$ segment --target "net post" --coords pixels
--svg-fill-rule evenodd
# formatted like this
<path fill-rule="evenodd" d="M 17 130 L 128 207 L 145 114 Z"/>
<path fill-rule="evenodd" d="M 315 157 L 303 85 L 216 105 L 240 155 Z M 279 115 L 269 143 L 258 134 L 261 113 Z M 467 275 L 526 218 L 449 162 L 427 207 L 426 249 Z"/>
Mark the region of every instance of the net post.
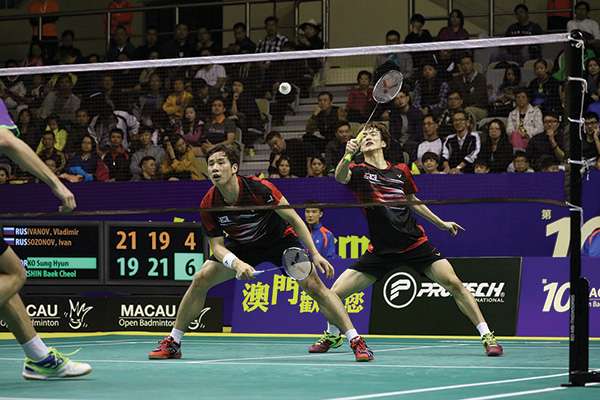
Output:
<path fill-rule="evenodd" d="M 589 306 L 588 302 L 589 282 L 582 276 L 581 267 L 581 226 L 583 213 L 582 204 L 582 142 L 581 133 L 583 126 L 582 114 L 583 110 L 582 98 L 584 97 L 585 85 L 582 78 L 583 74 L 583 62 L 584 46 L 583 35 L 578 31 L 571 31 L 566 51 L 566 61 L 568 81 L 567 88 L 566 110 L 569 123 L 569 161 L 570 169 L 568 177 L 569 182 L 570 238 L 569 250 L 570 254 L 570 310 L 569 333 L 569 382 L 563 386 L 583 386 L 587 383 L 600 381 L 600 374 L 589 371 Z"/>

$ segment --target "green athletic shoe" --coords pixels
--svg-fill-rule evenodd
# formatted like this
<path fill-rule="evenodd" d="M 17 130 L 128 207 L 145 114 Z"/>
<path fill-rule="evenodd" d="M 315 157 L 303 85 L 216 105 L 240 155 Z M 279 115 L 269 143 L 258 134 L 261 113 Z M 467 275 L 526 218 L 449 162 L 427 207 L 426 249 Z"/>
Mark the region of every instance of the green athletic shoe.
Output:
<path fill-rule="evenodd" d="M 68 357 L 76 353 L 76 352 L 65 355 L 53 348 L 49 348 L 50 352 L 46 358 L 37 362 L 28 358 L 25 359 L 22 375 L 25 379 L 36 380 L 44 380 L 56 378 L 66 378 L 82 376 L 91 373 L 92 369 L 90 364 L 71 361 Z"/>
<path fill-rule="evenodd" d="M 309 353 L 323 353 L 327 352 L 331 348 L 338 348 L 343 344 L 344 340 L 343 336 L 339 335 L 334 335 L 326 331 L 324 331 L 323 335 L 312 345 L 309 348 Z"/>
<path fill-rule="evenodd" d="M 499 344 L 498 344 L 493 332 L 485 334 L 481 339 L 485 350 L 486 355 L 489 356 L 494 357 L 503 355 L 503 347 Z"/>

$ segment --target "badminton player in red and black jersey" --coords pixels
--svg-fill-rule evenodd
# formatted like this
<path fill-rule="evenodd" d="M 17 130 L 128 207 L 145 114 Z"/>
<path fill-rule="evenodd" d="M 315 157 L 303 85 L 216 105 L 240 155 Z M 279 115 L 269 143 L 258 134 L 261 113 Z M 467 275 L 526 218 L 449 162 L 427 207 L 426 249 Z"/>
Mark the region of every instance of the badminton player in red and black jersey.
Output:
<path fill-rule="evenodd" d="M 471 321 L 479 331 L 487 356 L 499 356 L 503 354 L 503 350 L 488 327 L 475 299 L 456 275 L 452 266 L 429 241 L 422 227 L 417 224 L 413 211 L 417 213 L 441 229 L 448 231 L 454 237 L 462 227 L 454 222 L 443 221 L 425 205 L 413 205 L 409 207 L 403 206 L 378 206 L 365 208 L 371 242 L 368 249 L 360 259 L 340 276 L 331 288 L 342 300 L 352 294 L 363 290 L 385 276 L 387 272 L 401 265 L 411 266 L 442 286 L 451 293 L 459 308 Z M 390 135 L 385 125 L 373 123 L 365 127 L 362 142 L 358 143 L 356 139 L 350 140 L 346 146 L 346 154 L 354 154 L 360 149 L 364 156 L 365 162 L 357 165 L 343 158 L 336 167 L 335 176 L 338 182 L 349 185 L 352 191 L 356 193 L 361 202 L 380 203 L 403 200 L 418 201 L 415 195 L 417 188 L 409 169 L 405 164 L 392 165 L 385 160 L 383 150 L 390 142 Z M 342 344 L 340 333 L 335 324 L 328 324 L 328 328 L 323 335 L 308 351 L 316 353 L 325 352 L 331 348 Z"/>
<path fill-rule="evenodd" d="M 283 252 L 290 247 L 306 248 L 316 268 L 329 277 L 333 276 L 333 267 L 316 249 L 310 233 L 302 220 L 293 209 L 235 210 L 234 206 L 288 205 L 287 201 L 272 183 L 252 177 L 238 177 L 239 157 L 236 151 L 224 145 L 217 145 L 207 153 L 209 177 L 214 185 L 206 194 L 201 203 L 201 219 L 203 228 L 209 239 L 214 255 L 209 258 L 195 275 L 191 284 L 181 302 L 171 334 L 160 342 L 158 347 L 149 354 L 150 359 L 181 358 L 180 342 L 188 326 L 200 313 L 203 308 L 208 290 L 218 284 L 233 278 L 244 279 L 253 279 L 255 265 L 267 261 L 277 265 L 281 264 Z M 357 361 L 369 361 L 373 359 L 373 354 L 355 329 L 339 297 L 324 285 L 314 268 L 308 278 L 297 283 L 317 302 L 326 318 L 341 329 L 349 339 Z M 210 211 L 210 208 L 233 206 L 231 211 Z"/>

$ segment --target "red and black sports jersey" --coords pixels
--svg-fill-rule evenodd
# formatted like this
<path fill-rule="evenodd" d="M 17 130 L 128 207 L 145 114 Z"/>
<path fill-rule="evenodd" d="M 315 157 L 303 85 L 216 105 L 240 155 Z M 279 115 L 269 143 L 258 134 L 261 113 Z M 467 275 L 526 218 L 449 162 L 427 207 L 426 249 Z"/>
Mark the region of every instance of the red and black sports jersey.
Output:
<path fill-rule="evenodd" d="M 408 251 L 427 241 L 427 237 L 422 227 L 418 225 L 412 212 L 407 206 L 374 206 L 365 208 L 368 223 L 371 243 L 369 251 L 382 254 Z M 369 202 L 384 203 L 392 201 L 405 200 L 408 195 L 418 191 L 411 173 L 407 165 L 401 164 L 391 165 L 388 161 L 388 168 L 380 169 L 365 163 L 357 164 L 351 163 L 349 167 L 352 173 L 349 186 L 361 202 Z"/>
<path fill-rule="evenodd" d="M 273 210 L 220 211 L 216 212 L 204 210 L 213 207 L 223 207 L 228 206 L 219 190 L 213 186 L 206 194 L 201 203 L 201 220 L 204 230 L 209 237 L 225 236 L 228 241 L 241 245 L 252 244 L 258 247 L 267 247 L 272 243 L 290 235 L 296 235 L 291 226 L 285 221 Z M 277 205 L 283 196 L 279 190 L 270 182 L 253 177 L 244 177 L 238 176 L 240 190 L 237 202 L 231 206 Z"/>

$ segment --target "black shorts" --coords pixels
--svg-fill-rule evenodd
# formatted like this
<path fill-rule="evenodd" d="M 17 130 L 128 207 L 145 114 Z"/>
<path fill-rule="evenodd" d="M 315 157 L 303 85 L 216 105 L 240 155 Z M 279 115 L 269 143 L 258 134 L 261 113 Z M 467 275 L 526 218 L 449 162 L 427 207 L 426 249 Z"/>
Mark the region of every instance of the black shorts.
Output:
<path fill-rule="evenodd" d="M 8 248 L 9 247 L 8 245 L 0 235 L 0 255 L 4 254 L 4 253 Z"/>
<path fill-rule="evenodd" d="M 409 251 L 402 253 L 377 254 L 366 251 L 356 263 L 348 268 L 371 275 L 378 280 L 382 279 L 388 272 L 400 266 L 407 266 L 412 268 L 421 273 L 432 264 L 437 261 L 445 258 L 437 249 L 428 242 L 426 242 Z"/>
<path fill-rule="evenodd" d="M 226 242 L 225 247 L 233 253 L 237 258 L 254 267 L 263 262 L 268 262 L 272 263 L 276 266 L 282 266 L 282 256 L 284 251 L 289 248 L 294 247 L 303 248 L 302 244 L 297 237 L 292 236 L 280 240 L 269 247 L 258 247 L 251 244 L 245 245 L 230 244 Z M 208 260 L 218 261 L 213 254 Z"/>

